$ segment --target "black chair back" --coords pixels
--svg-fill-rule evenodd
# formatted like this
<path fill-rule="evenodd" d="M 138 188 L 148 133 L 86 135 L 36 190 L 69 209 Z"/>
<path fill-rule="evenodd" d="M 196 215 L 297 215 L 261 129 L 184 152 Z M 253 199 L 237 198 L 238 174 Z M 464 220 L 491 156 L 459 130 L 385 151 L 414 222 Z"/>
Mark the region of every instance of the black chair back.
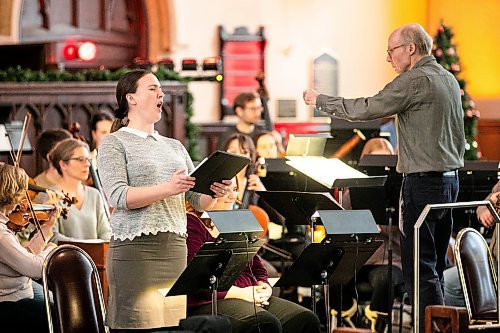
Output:
<path fill-rule="evenodd" d="M 455 255 L 460 279 L 462 287 L 464 293 L 465 301 L 471 323 L 475 321 L 487 322 L 496 321 L 498 317 L 497 312 L 497 289 L 496 272 L 490 250 L 486 242 L 480 233 L 474 229 L 470 228 L 466 228 L 461 230 L 457 236 L 455 247 Z"/>
<path fill-rule="evenodd" d="M 44 290 L 50 332 L 67 333 L 95 333 L 108 332 L 108 329 L 104 326 L 105 310 L 101 286 L 96 266 L 90 257 L 81 249 L 72 245 L 63 245 L 54 249 L 45 260 L 43 272 Z M 49 290 L 53 292 L 54 305 L 49 304 L 48 298 Z"/>

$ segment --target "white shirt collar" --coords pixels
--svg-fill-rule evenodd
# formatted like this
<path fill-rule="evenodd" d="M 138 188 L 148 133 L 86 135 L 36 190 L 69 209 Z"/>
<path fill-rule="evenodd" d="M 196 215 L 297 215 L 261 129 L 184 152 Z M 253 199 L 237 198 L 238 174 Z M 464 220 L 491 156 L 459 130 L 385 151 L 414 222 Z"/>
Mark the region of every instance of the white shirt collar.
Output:
<path fill-rule="evenodd" d="M 151 136 L 157 140 L 161 139 L 159 133 L 155 130 L 153 134 L 148 134 L 150 133 L 145 132 L 135 129 L 127 127 L 122 127 L 118 130 L 120 131 L 124 131 L 138 136 L 144 139 L 145 139 L 149 136 Z"/>

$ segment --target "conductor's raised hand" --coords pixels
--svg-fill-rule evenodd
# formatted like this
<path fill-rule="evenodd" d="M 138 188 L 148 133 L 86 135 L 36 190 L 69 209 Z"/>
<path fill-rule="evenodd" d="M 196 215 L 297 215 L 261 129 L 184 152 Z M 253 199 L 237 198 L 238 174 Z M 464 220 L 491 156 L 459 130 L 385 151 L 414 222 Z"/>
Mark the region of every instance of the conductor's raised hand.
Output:
<path fill-rule="evenodd" d="M 319 94 L 316 90 L 312 89 L 308 89 L 303 92 L 303 98 L 306 105 L 316 105 L 317 98 L 319 95 Z"/>
<path fill-rule="evenodd" d="M 223 180 L 219 183 L 220 182 L 215 182 L 210 186 L 210 190 L 214 193 L 213 196 L 215 198 L 219 198 L 223 197 L 229 193 L 232 182 L 231 180 Z"/>
<path fill-rule="evenodd" d="M 186 169 L 182 169 L 175 172 L 172 177 L 168 184 L 170 192 L 173 195 L 184 193 L 190 190 L 195 184 L 195 178 L 188 175 L 186 175 Z"/>

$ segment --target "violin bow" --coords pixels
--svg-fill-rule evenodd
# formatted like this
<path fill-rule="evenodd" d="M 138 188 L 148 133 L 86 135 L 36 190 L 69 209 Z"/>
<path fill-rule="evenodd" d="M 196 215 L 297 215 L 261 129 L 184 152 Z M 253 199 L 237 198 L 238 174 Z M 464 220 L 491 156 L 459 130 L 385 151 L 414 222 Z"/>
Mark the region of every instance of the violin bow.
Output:
<path fill-rule="evenodd" d="M 16 158 L 15 162 L 15 166 L 19 167 L 22 154 L 22 151 L 29 126 L 31 119 L 31 114 L 28 112 L 26 115 L 24 120 L 23 127 L 21 135 L 21 140 L 20 140 Z"/>
<path fill-rule="evenodd" d="M 12 159 L 15 167 L 20 167 L 20 162 L 22 154 L 22 149 L 24 145 L 25 140 L 31 119 L 31 114 L 28 112 L 25 117 L 22 130 L 20 143 L 18 148 L 17 155 L 15 153 L 13 144 L 10 135 L 7 133 L 5 134 L 8 139 L 10 143 L 11 148 L 10 153 Z M 32 213 L 35 226 L 40 233 L 44 242 L 46 243 L 46 239 L 41 228 L 41 225 L 35 213 L 32 202 L 29 196 L 28 189 L 25 190 L 25 195 L 28 202 L 29 208 Z"/>

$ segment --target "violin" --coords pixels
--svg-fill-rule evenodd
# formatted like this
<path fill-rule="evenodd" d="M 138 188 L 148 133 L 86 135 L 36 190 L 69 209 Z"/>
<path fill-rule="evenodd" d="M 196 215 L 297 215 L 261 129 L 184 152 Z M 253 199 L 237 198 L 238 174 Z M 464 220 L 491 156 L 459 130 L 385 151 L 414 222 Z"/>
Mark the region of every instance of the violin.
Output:
<path fill-rule="evenodd" d="M 27 199 L 22 199 L 20 203 L 15 206 L 14 210 L 10 213 L 8 217 L 12 222 L 21 224 L 24 222 L 29 223 L 33 223 L 35 217 L 41 222 L 46 222 L 50 218 L 49 213 L 57 207 L 55 205 L 33 204 L 32 205 L 33 210 L 31 210 Z M 61 208 L 61 217 L 67 219 L 68 208 Z"/>
<path fill-rule="evenodd" d="M 32 204 L 32 211 L 27 199 L 22 199 L 20 203 L 16 205 L 13 211 L 8 215 L 9 221 L 7 222 L 7 226 L 11 231 L 15 232 L 19 232 L 23 230 L 27 225 L 31 223 L 35 224 L 36 220 L 41 226 L 50 219 L 50 212 L 56 209 L 55 205 L 48 205 Z M 61 214 L 65 220 L 67 218 L 67 209 L 63 207 Z"/>
<path fill-rule="evenodd" d="M 68 193 L 63 192 L 65 191 L 58 192 L 60 191 L 51 190 L 59 194 L 62 194 L 62 198 L 61 201 L 67 205 L 69 207 L 72 205 L 77 203 L 78 201 L 76 197 L 70 197 Z M 30 178 L 28 186 L 28 190 L 34 193 L 34 194 L 42 192 L 43 193 L 47 193 L 47 188 L 36 185 L 36 182 L 32 179 Z M 34 195 L 30 195 L 31 200 L 32 199 Z"/>

